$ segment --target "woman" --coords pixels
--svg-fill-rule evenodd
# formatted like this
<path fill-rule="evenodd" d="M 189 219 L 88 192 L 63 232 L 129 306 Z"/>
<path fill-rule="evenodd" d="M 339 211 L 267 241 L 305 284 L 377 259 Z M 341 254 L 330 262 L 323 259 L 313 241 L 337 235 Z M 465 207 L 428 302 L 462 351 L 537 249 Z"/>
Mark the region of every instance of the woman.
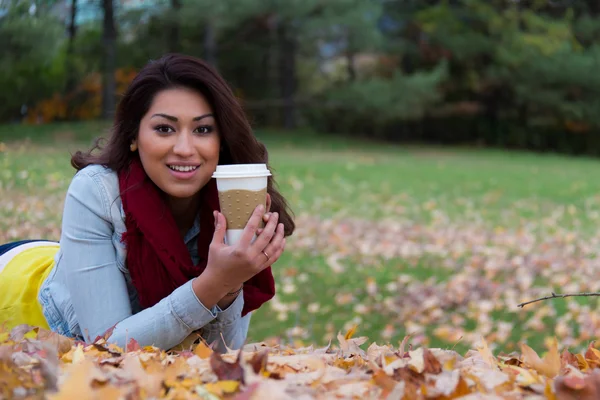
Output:
<path fill-rule="evenodd" d="M 0 326 L 27 323 L 48 328 L 63 335 L 89 341 L 107 332 L 110 341 L 124 347 L 132 337 L 142 345 L 154 345 L 167 350 L 180 343 L 193 332 L 198 331 L 210 343 L 217 341 L 219 347 L 239 348 L 246 339 L 251 312 L 273 297 L 275 289 L 270 265 L 277 261 L 285 248 L 285 237 L 292 234 L 295 227 L 286 203 L 269 177 L 266 209 L 262 204 L 254 211 L 239 242 L 231 246 L 224 244 L 226 220 L 219 210 L 218 195 L 212 175 L 218 164 L 267 163 L 267 150 L 255 138 L 241 108 L 230 89 L 217 72 L 200 60 L 182 55 L 168 55 L 145 66 L 132 82 L 118 105 L 111 137 L 103 148 L 97 144 L 88 153 L 77 152 L 70 162 L 78 171 L 70 184 L 65 200 L 60 243 L 36 241 L 9 244 L 0 249 Z"/>

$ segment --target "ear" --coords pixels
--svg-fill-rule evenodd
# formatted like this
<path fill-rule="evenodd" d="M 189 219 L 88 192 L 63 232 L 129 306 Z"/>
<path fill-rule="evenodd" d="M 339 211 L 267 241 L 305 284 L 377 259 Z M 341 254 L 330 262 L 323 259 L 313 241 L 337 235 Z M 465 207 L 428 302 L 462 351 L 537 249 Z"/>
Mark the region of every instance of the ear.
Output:
<path fill-rule="evenodd" d="M 271 198 L 270 194 L 267 193 L 266 196 L 266 212 L 268 212 L 270 211 L 271 203 Z"/>

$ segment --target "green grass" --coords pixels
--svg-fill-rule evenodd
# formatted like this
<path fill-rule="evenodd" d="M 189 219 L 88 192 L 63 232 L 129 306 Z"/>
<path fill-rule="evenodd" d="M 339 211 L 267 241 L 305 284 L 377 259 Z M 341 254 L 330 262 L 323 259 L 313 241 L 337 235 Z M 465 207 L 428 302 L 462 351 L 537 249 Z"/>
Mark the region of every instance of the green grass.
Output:
<path fill-rule="evenodd" d="M 600 215 L 600 162 L 593 159 L 488 150 L 402 146 L 318 134 L 309 131 L 287 132 L 260 129 L 256 135 L 266 144 L 279 186 L 297 216 L 298 232 L 289 240 L 289 249 L 274 267 L 278 288 L 277 299 L 261 308 L 253 317 L 249 340 L 255 341 L 275 336 L 320 345 L 355 323 L 359 325 L 358 334 L 380 342 L 396 342 L 409 332 L 415 341 L 464 351 L 472 346 L 477 331 L 494 340 L 494 332 L 506 331 L 507 340 L 497 340 L 498 348 L 509 352 L 524 341 L 541 351 L 545 337 L 554 335 L 561 316 L 569 317 L 570 334 L 557 333 L 572 346 L 582 346 L 600 330 L 581 315 L 591 318 L 598 302 L 595 298 L 559 299 L 517 310 L 516 303 L 555 291 L 565 292 L 565 282 L 587 291 L 595 257 L 596 226 Z M 0 241 L 39 236 L 58 240 L 63 195 L 74 172 L 69 163 L 70 152 L 88 147 L 93 138 L 108 131 L 108 124 L 96 122 L 38 126 L 0 125 L 0 140 L 6 147 L 0 154 Z M 443 333 L 444 329 L 463 329 L 454 337 Z M 573 304 L 590 308 L 572 311 Z M 536 331 L 534 320 L 541 321 Z"/>

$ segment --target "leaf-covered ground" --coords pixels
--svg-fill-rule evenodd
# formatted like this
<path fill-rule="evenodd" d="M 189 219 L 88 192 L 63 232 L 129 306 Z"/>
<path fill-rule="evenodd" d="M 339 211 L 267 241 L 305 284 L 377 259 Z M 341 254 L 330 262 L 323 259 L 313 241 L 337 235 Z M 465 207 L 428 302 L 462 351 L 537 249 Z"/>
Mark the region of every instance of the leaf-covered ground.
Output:
<path fill-rule="evenodd" d="M 600 217 L 600 161 L 594 160 L 482 150 L 419 148 L 361 143 L 307 133 L 259 132 L 267 144 L 280 186 L 297 215 L 297 230 L 275 270 L 279 290 L 275 299 L 254 314 L 248 338 L 252 343 L 267 340 L 294 347 L 323 346 L 354 324 L 371 342 L 398 344 L 408 334 L 412 345 L 454 350 L 464 355 L 484 338 L 494 353 L 520 351 L 522 342 L 543 353 L 547 339 L 556 337 L 561 346 L 573 352 L 585 352 L 590 341 L 600 337 L 600 320 L 597 315 L 598 298 L 568 298 L 536 303 L 520 309 L 518 303 L 555 292 L 599 291 L 600 237 L 595 227 Z M 69 152 L 88 145 L 90 138 L 106 127 L 95 123 L 36 127 L 0 126 L 0 242 L 24 238 L 59 239 L 63 197 L 74 171 L 69 164 Z"/>
<path fill-rule="evenodd" d="M 397 400 L 428 399 L 571 399 L 594 400 L 600 397 L 600 351 L 591 345 L 584 353 L 574 354 L 566 349 L 560 352 L 557 340 L 549 341 L 547 353 L 542 357 L 524 343 L 520 352 L 494 355 L 484 340 L 463 356 L 454 350 L 408 346 L 408 337 L 397 347 L 372 343 L 363 350 L 367 337 L 353 338 L 354 329 L 339 335 L 335 346 L 294 348 L 266 342 L 248 344 L 240 351 L 229 351 L 225 354 L 214 353 L 204 342 L 165 352 L 150 346 L 142 348 L 132 339 L 124 349 L 106 343 L 105 338 L 99 337 L 92 343 L 76 342 L 47 331 L 25 325 L 16 327 L 10 332 L 0 332 L 0 399 L 22 398 L 59 400 L 92 399 L 108 400 L 149 398 L 184 399 L 326 399 L 378 399 Z"/>

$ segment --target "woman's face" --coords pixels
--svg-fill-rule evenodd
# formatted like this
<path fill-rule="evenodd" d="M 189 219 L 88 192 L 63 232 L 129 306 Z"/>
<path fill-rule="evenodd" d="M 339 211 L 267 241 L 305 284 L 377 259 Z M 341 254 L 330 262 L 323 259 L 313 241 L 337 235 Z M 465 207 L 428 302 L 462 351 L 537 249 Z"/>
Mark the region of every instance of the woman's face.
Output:
<path fill-rule="evenodd" d="M 193 198 L 210 179 L 219 161 L 220 139 L 212 108 L 204 96 L 195 91 L 185 88 L 171 88 L 156 94 L 149 109 L 140 122 L 137 145 L 141 162 L 149 178 L 164 192 L 170 197 L 178 199 Z"/>

